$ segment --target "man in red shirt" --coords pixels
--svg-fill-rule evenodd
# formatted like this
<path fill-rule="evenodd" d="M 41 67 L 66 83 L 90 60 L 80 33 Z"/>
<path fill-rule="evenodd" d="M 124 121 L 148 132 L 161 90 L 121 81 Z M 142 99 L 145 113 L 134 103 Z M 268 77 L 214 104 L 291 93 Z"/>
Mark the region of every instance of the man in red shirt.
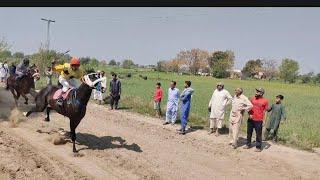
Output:
<path fill-rule="evenodd" d="M 154 108 L 156 112 L 156 117 L 161 118 L 161 105 L 160 107 L 161 100 L 163 96 L 163 91 L 161 87 L 161 83 L 158 82 L 156 85 L 156 89 L 154 95 Z"/>
<path fill-rule="evenodd" d="M 261 152 L 262 148 L 262 128 L 266 111 L 267 111 L 269 104 L 267 99 L 263 97 L 263 96 L 265 92 L 263 88 L 258 88 L 254 97 L 251 98 L 251 102 L 253 106 L 253 108 L 249 112 L 249 116 L 247 124 L 247 143 L 245 147 L 243 148 L 248 149 L 251 147 L 251 141 L 253 130 L 254 129 L 255 129 L 256 135 L 256 152 Z"/>

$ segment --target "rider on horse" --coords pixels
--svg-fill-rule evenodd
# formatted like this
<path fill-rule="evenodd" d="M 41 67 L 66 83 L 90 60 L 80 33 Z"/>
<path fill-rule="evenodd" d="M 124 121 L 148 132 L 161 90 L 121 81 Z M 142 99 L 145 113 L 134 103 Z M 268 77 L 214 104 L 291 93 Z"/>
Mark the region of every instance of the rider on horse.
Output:
<path fill-rule="evenodd" d="M 19 82 L 26 73 L 29 67 L 29 60 L 28 58 L 24 58 L 22 61 L 16 68 L 15 74 L 17 75 L 15 79 L 16 85 L 20 84 L 19 83 Z"/>
<path fill-rule="evenodd" d="M 84 75 L 82 70 L 78 67 L 80 67 L 80 62 L 79 58 L 73 57 L 70 62 L 71 63 L 66 63 L 59 65 L 53 67 L 53 71 L 60 73 L 59 80 L 59 82 L 62 86 L 62 92 L 65 93 L 71 88 L 77 88 L 79 85 L 75 79 L 80 79 Z M 62 94 L 61 94 L 58 99 L 57 102 L 58 105 L 62 106 L 63 102 L 63 99 Z"/>

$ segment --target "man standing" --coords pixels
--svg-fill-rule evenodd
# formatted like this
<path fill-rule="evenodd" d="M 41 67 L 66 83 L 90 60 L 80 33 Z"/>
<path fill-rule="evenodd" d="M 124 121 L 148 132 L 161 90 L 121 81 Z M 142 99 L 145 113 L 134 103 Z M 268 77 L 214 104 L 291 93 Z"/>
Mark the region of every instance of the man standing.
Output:
<path fill-rule="evenodd" d="M 262 88 L 257 88 L 256 91 L 255 97 L 251 97 L 251 103 L 253 104 L 253 108 L 250 110 L 249 114 L 249 118 L 247 124 L 247 143 L 245 147 L 243 148 L 248 149 L 251 147 L 251 141 L 253 130 L 254 129 L 255 129 L 256 135 L 256 152 L 261 152 L 262 148 L 262 128 L 266 111 L 268 108 L 268 100 L 263 97 L 265 90 Z"/>
<path fill-rule="evenodd" d="M 238 136 L 241 124 L 243 119 L 244 111 L 248 111 L 247 112 L 251 110 L 253 106 L 251 102 L 249 100 L 244 94 L 243 96 L 243 89 L 241 88 L 236 88 L 235 90 L 235 94 L 232 100 L 232 108 L 230 113 L 230 117 L 229 122 L 230 120 L 229 129 L 229 135 L 232 135 L 232 140 L 230 143 L 235 150 L 237 147 Z"/>
<path fill-rule="evenodd" d="M 177 117 L 177 113 L 178 107 L 179 98 L 180 94 L 179 89 L 176 88 L 176 82 L 174 81 L 172 81 L 170 85 L 170 87 L 168 91 L 168 100 L 167 105 L 166 118 L 166 122 L 162 125 L 166 125 L 170 123 L 173 125 L 174 125 Z"/>
<path fill-rule="evenodd" d="M 6 82 L 9 72 L 9 68 L 6 60 L 4 63 L 0 63 L 0 72 L 1 82 L 7 83 Z"/>
<path fill-rule="evenodd" d="M 208 110 L 211 112 L 210 115 L 210 127 L 209 134 L 215 133 L 216 136 L 219 136 L 219 129 L 223 128 L 222 127 L 222 123 L 224 119 L 225 111 L 226 107 L 229 103 L 232 98 L 232 97 L 228 91 L 224 89 L 224 84 L 221 82 L 220 81 L 217 85 L 217 87 L 214 91 L 212 95 L 211 99 L 208 106 Z"/>
<path fill-rule="evenodd" d="M 156 89 L 154 93 L 154 108 L 156 112 L 156 117 L 161 118 L 161 103 L 160 105 L 163 95 L 163 91 L 161 87 L 161 83 L 158 82 L 156 85 Z"/>
<path fill-rule="evenodd" d="M 191 81 L 185 81 L 185 88 L 180 97 L 181 101 L 182 101 L 181 110 L 181 128 L 179 134 L 185 135 L 185 131 L 187 124 L 189 115 L 191 103 L 191 98 L 194 91 L 190 86 L 191 86 Z"/>
<path fill-rule="evenodd" d="M 101 86 L 100 87 L 101 83 L 100 81 L 98 84 L 98 87 L 94 89 L 93 88 L 92 94 L 93 92 L 93 99 L 96 100 L 98 99 L 99 94 L 99 90 Z M 98 77 L 96 78 L 100 78 L 101 71 L 99 69 L 97 72 L 98 76 L 97 74 Z"/>
<path fill-rule="evenodd" d="M 96 97 L 99 102 L 100 106 L 101 105 L 104 98 L 104 93 L 106 90 L 107 82 L 107 78 L 105 76 L 105 72 L 103 71 L 101 71 L 100 74 L 101 83 L 100 81 L 98 85 L 99 87 L 97 89 L 97 97 Z"/>
<path fill-rule="evenodd" d="M 111 101 L 110 106 L 111 104 L 111 110 L 113 110 L 113 106 L 115 105 L 115 108 L 117 111 L 118 107 L 118 102 L 120 98 L 121 92 L 121 82 L 117 79 L 117 75 L 116 74 L 112 74 L 113 79 L 110 82 L 110 93 Z"/>
<path fill-rule="evenodd" d="M 49 66 L 48 66 L 45 72 L 46 80 L 47 81 L 47 85 L 52 85 L 52 78 L 53 72 L 51 67 Z"/>

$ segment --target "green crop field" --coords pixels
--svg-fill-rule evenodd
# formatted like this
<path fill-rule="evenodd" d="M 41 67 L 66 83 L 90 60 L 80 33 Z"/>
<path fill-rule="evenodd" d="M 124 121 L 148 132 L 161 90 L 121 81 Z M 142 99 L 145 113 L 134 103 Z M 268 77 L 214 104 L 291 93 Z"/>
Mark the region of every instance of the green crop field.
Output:
<path fill-rule="evenodd" d="M 122 96 L 120 102 L 120 107 L 127 108 L 135 112 L 154 116 L 153 103 L 153 94 L 156 82 L 161 82 L 163 88 L 165 93 L 161 106 L 163 111 L 164 116 L 167 98 L 167 91 L 171 80 L 177 81 L 177 87 L 182 91 L 185 80 L 191 80 L 193 89 L 195 90 L 192 100 L 192 105 L 190 115 L 190 125 L 208 128 L 208 114 L 207 107 L 212 94 L 218 81 L 223 81 L 227 90 L 233 95 L 235 87 L 243 87 L 245 96 L 250 97 L 254 95 L 256 87 L 262 87 L 266 90 L 265 97 L 269 99 L 270 104 L 274 102 L 276 95 L 281 94 L 285 97 L 284 102 L 287 114 L 287 121 L 280 125 L 279 134 L 279 139 L 281 143 L 297 147 L 303 149 L 310 150 L 314 147 L 320 147 L 320 138 L 319 134 L 320 126 L 320 114 L 317 114 L 317 110 L 320 109 L 320 87 L 295 84 L 285 84 L 281 82 L 257 81 L 244 80 L 216 79 L 212 77 L 204 77 L 184 75 L 178 75 L 171 73 L 160 73 L 151 71 L 139 70 L 126 70 L 119 68 L 113 68 L 109 67 L 100 69 L 107 71 L 108 83 L 111 78 L 110 72 L 115 72 L 119 74 L 122 82 Z M 225 123 L 228 127 L 228 121 L 230 104 L 225 117 Z M 246 125 L 246 120 L 242 125 L 242 129 L 245 133 Z M 148 76 L 147 80 L 140 78 L 139 75 Z M 126 73 L 133 73 L 131 78 L 126 77 Z M 37 84 L 37 87 L 41 87 L 43 84 Z M 43 79 L 40 82 L 43 83 Z"/>

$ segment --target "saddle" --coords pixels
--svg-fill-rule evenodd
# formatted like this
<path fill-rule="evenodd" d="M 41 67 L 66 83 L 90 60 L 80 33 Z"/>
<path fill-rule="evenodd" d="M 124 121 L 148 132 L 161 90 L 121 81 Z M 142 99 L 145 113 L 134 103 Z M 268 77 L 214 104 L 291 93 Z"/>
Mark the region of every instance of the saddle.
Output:
<path fill-rule="evenodd" d="M 57 100 L 60 96 L 61 95 L 63 99 L 63 100 L 67 100 L 66 99 L 71 91 L 74 89 L 70 88 L 67 92 L 63 93 L 62 89 L 59 89 L 54 93 L 53 98 L 55 100 Z"/>

